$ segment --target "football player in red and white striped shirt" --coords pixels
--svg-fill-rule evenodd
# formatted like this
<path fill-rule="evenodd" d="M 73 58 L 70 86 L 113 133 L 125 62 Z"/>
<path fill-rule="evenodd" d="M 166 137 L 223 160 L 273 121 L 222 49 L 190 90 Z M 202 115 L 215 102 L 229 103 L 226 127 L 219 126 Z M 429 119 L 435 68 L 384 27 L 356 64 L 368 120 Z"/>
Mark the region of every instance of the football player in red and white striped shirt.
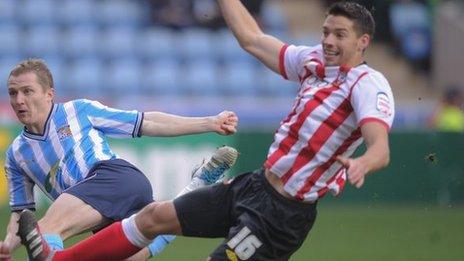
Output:
<path fill-rule="evenodd" d="M 367 175 L 389 164 L 388 133 L 394 117 L 394 100 L 389 84 L 382 74 L 369 67 L 364 60 L 364 54 L 374 34 L 375 23 L 369 11 L 360 5 L 349 2 L 339 2 L 329 8 L 322 30 L 322 40 L 320 45 L 312 47 L 288 45 L 277 39 L 262 32 L 258 25 L 239 0 L 218 0 L 226 22 L 242 47 L 272 70 L 287 79 L 299 83 L 300 87 L 292 110 L 282 122 L 276 133 L 263 169 L 241 175 L 228 184 L 219 184 L 192 192 L 170 202 L 152 203 L 136 215 L 112 226 L 67 250 L 55 254 L 55 260 L 92 258 L 106 260 L 120 259 L 130 256 L 148 244 L 158 234 L 175 234 L 200 237 L 223 237 L 227 239 L 209 256 L 210 260 L 287 260 L 303 243 L 315 220 L 317 201 L 329 191 L 336 195 L 340 193 L 347 181 L 358 188 L 363 185 Z M 367 144 L 367 150 L 362 156 L 355 158 L 350 157 L 363 140 Z M 108 247 L 92 247 L 104 245 Z"/>

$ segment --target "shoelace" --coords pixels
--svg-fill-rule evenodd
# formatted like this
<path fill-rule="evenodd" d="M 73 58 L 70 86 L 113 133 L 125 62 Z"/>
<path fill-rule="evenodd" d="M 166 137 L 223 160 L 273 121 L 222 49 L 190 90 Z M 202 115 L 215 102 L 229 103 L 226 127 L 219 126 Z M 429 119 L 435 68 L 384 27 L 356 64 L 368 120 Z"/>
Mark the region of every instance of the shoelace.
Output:
<path fill-rule="evenodd" d="M 228 164 L 224 163 L 219 166 L 212 171 L 207 171 L 202 174 L 201 177 L 207 184 L 212 184 L 216 182 L 224 173 L 229 167 Z"/>

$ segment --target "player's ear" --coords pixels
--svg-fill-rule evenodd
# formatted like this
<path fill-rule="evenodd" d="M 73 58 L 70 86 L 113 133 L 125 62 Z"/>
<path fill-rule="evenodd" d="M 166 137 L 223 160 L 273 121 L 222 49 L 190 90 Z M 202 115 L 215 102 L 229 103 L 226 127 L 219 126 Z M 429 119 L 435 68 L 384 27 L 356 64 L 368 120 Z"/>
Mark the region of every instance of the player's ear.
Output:
<path fill-rule="evenodd" d="M 49 100 L 54 100 L 55 94 L 55 89 L 53 88 L 48 88 L 46 91 L 47 96 L 51 99 Z"/>
<path fill-rule="evenodd" d="M 362 36 L 358 38 L 358 49 L 362 52 L 366 50 L 370 43 L 371 39 L 371 37 L 367 34 L 363 34 Z"/>

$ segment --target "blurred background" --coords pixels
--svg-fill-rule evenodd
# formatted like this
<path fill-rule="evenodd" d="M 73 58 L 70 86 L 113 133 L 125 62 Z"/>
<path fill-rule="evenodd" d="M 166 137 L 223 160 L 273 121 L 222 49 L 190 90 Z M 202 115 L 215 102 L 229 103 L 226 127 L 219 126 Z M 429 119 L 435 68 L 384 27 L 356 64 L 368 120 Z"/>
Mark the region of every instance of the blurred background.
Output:
<path fill-rule="evenodd" d="M 238 134 L 231 137 L 203 135 L 174 138 L 143 138 L 135 140 L 111 140 L 115 152 L 143 169 L 152 182 L 156 199 L 171 199 L 189 180 L 191 169 L 223 143 L 237 147 L 241 154 L 233 173 L 252 170 L 261 166 L 280 120 L 289 112 L 298 87 L 266 69 L 241 49 L 225 26 L 215 0 L 0 0 L 0 81 L 3 89 L 0 93 L 0 163 L 9 144 L 21 129 L 9 104 L 6 81 L 10 71 L 20 60 L 32 57 L 44 58 L 53 73 L 58 102 L 79 98 L 97 99 L 109 106 L 123 109 L 156 110 L 188 116 L 214 115 L 224 109 L 235 110 L 241 120 Z M 464 56 L 459 48 L 464 41 L 463 1 L 425 0 L 360 1 L 374 14 L 377 25 L 375 39 L 367 52 L 367 62 L 387 77 L 395 95 L 396 115 L 391 134 L 391 163 L 389 167 L 369 178 L 360 191 L 347 186 L 341 198 L 328 196 L 320 202 L 319 217 L 311 234 L 292 260 L 464 260 L 464 158 L 463 154 L 464 142 L 464 81 L 461 74 Z M 314 45 L 319 43 L 326 6 L 335 1 L 299 0 L 249 0 L 243 1 L 266 32 L 292 44 Z M 160 256 L 159 260 L 202 260 L 216 245 L 218 240 L 179 239 Z M 3 173 L 0 177 L 0 239 L 4 238 L 9 215 L 6 180 Z M 38 191 L 42 213 L 49 203 Z M 25 260 L 24 252 L 18 252 L 14 259 Z"/>

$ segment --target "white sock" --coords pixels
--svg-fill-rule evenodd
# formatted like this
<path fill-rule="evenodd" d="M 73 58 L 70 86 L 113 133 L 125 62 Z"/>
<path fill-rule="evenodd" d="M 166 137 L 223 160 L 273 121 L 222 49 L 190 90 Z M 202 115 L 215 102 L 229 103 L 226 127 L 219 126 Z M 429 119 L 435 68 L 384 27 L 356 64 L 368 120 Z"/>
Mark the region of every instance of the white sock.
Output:
<path fill-rule="evenodd" d="M 129 241 L 134 245 L 140 248 L 142 248 L 148 246 L 152 241 L 151 239 L 147 239 L 140 231 L 137 227 L 136 223 L 135 222 L 135 218 L 136 214 L 135 214 L 130 217 L 122 220 L 122 225 L 123 231 Z"/>
<path fill-rule="evenodd" d="M 206 184 L 203 180 L 198 177 L 193 177 L 190 183 L 180 192 L 179 193 L 176 197 L 176 198 L 181 196 L 187 193 L 202 187 L 206 186 Z"/>

